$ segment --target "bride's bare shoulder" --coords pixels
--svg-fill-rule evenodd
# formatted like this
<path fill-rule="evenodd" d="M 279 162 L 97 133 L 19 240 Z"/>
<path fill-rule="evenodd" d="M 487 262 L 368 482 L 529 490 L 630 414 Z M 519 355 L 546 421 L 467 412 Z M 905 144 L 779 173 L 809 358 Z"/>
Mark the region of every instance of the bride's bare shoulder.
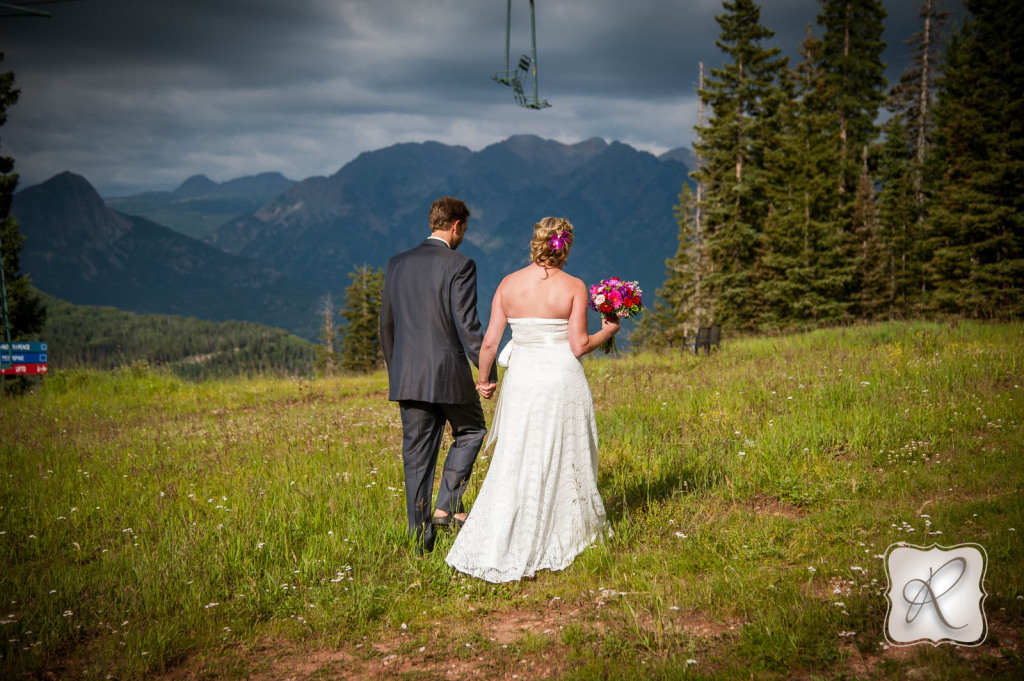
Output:
<path fill-rule="evenodd" d="M 522 268 L 524 269 L 517 270 L 508 274 L 502 279 L 501 286 L 512 285 L 521 280 L 528 274 L 529 268 Z"/>
<path fill-rule="evenodd" d="M 586 285 L 584 281 L 577 277 L 570 275 L 566 274 L 566 286 L 569 288 L 576 289 L 581 288 L 586 289 Z"/>

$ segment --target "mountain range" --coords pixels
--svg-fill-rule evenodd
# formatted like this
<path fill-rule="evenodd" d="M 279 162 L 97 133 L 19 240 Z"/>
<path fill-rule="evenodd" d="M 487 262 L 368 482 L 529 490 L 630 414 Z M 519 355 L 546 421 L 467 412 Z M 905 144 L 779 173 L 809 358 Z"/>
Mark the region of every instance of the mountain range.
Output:
<path fill-rule="evenodd" d="M 426 216 L 434 199 L 447 194 L 465 200 L 472 214 L 463 250 L 478 262 L 481 314 L 486 319 L 491 295 L 504 274 L 526 264 L 533 223 L 548 215 L 567 217 L 575 226 L 576 239 L 566 270 L 590 283 L 612 276 L 639 281 L 649 297 L 664 280 L 665 260 L 676 253 L 678 228 L 671 210 L 688 175 L 687 154 L 677 149 L 658 157 L 621 143 L 594 139 L 570 145 L 531 136 L 516 136 L 478 151 L 434 142 L 400 144 L 362 154 L 329 177 L 315 177 L 294 183 L 279 175 L 257 176 L 219 185 L 202 176 L 192 177 L 173 192 L 156 192 L 104 202 L 85 179 L 67 172 L 15 194 L 12 210 L 26 236 L 21 265 L 40 290 L 76 303 L 116 306 L 130 311 L 182 314 L 208 319 L 240 319 L 280 326 L 312 340 L 317 335 L 316 300 L 329 291 L 339 302 L 355 266 L 384 267 L 391 255 L 417 244 L 430 234 Z M 283 188 L 256 208 L 231 216 L 201 241 L 183 234 L 182 224 L 232 187 L 253 186 L 260 177 L 270 193 Z M 140 216 L 143 199 L 167 214 L 162 220 L 178 225 L 178 232 Z"/>
<path fill-rule="evenodd" d="M 190 236 L 201 239 L 208 236 L 229 219 L 254 211 L 296 183 L 278 173 L 272 172 L 238 178 L 224 183 L 214 182 L 204 175 L 196 175 L 189 178 L 173 191 L 147 192 L 124 197 L 106 198 L 107 205 L 121 212 L 141 216 Z"/>
<path fill-rule="evenodd" d="M 128 311 L 173 314 L 216 321 L 235 320 L 254 321 L 281 328 L 308 338 L 315 337 L 317 325 L 314 309 L 319 290 L 304 281 L 288 279 L 264 263 L 232 255 L 149 220 L 111 210 L 85 178 L 66 171 L 42 183 L 16 193 L 10 210 L 18 220 L 25 238 L 21 253 L 21 266 L 38 289 L 74 304 L 112 306 Z"/>

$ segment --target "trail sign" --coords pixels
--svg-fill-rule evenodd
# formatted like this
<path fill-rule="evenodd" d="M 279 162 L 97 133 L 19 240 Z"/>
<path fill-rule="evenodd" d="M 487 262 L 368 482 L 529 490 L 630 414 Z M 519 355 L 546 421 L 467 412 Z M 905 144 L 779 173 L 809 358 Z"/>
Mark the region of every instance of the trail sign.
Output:
<path fill-rule="evenodd" d="M 0 375 L 16 375 L 39 374 L 48 374 L 48 364 L 16 364 L 12 366 L 0 369 Z"/>
<path fill-rule="evenodd" d="M 48 342 L 15 342 L 13 343 L 0 343 L 0 375 L 26 375 L 30 374 L 39 375 L 48 373 Z"/>
<path fill-rule="evenodd" d="M 40 352 L 44 353 L 48 351 L 48 342 L 14 342 L 9 345 L 6 343 L 0 343 L 0 353 L 7 354 L 13 349 L 14 352 Z"/>
<path fill-rule="evenodd" d="M 16 352 L 10 355 L 0 350 L 0 362 L 7 364 L 47 363 L 47 353 L 29 352 Z"/>

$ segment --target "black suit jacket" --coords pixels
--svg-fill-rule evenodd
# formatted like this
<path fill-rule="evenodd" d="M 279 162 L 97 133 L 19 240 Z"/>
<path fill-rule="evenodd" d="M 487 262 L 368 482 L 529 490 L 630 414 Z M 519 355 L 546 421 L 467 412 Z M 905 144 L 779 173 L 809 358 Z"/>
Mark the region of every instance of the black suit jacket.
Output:
<path fill-rule="evenodd" d="M 469 361 L 478 366 L 483 334 L 477 312 L 476 265 L 472 259 L 453 250 L 437 239 L 428 239 L 418 246 L 395 256 L 388 263 L 380 313 L 380 342 L 389 374 L 389 400 L 414 400 L 436 403 L 457 404 L 478 401 Z M 496 366 L 492 371 L 491 381 L 496 381 Z"/>

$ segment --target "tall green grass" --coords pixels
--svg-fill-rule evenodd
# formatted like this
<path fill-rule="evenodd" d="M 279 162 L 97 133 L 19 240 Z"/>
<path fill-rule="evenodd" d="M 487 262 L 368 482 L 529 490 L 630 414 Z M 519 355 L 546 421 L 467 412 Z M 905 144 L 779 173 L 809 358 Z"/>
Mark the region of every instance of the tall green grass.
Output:
<path fill-rule="evenodd" d="M 417 558 L 406 540 L 398 409 L 386 400 L 386 375 L 318 380 L 261 379 L 190 383 L 140 367 L 107 373 L 57 372 L 35 394 L 0 402 L 0 676 L 52 673 L 70 678 L 144 678 L 180 668 L 203 677 L 273 675 L 280 648 L 300 657 L 327 649 L 346 655 L 345 669 L 386 676 L 394 660 L 404 660 L 407 675 L 440 676 L 453 664 L 467 675 L 587 678 L 855 678 L 924 674 L 927 678 L 1019 677 L 1024 573 L 1021 424 L 1024 420 L 1023 325 L 914 323 L 853 327 L 784 337 L 735 340 L 710 357 L 643 354 L 584 362 L 599 415 L 601 490 L 614 534 L 582 554 L 568 570 L 509 585 L 489 585 L 452 572 L 443 561 L 449 535 L 428 558 Z M 880 556 L 895 541 L 982 544 L 991 559 L 986 582 L 990 639 L 978 649 L 920 646 L 897 653 L 882 646 L 886 580 Z M 474 496 L 490 462 L 484 452 L 469 491 Z M 312 675 L 329 678 L 336 661 L 325 661 Z"/>

